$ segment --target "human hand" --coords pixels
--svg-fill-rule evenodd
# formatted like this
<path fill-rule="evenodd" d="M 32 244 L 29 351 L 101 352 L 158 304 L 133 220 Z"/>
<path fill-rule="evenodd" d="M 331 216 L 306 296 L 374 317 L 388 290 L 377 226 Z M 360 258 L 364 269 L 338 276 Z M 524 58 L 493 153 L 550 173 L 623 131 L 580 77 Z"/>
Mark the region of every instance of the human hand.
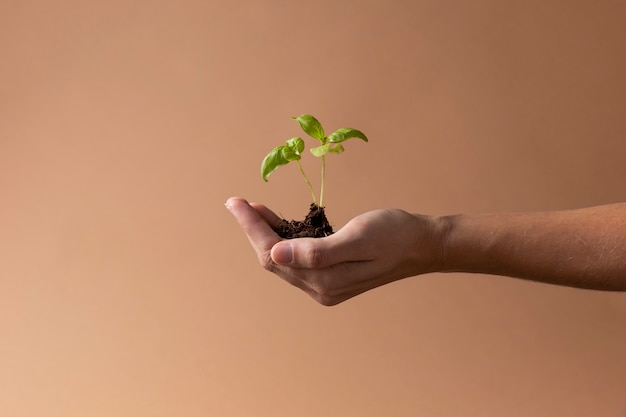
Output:
<path fill-rule="evenodd" d="M 248 203 L 245 199 L 233 197 L 227 200 L 226 206 L 235 217 L 246 234 L 263 267 L 304 291 L 321 304 L 329 306 L 337 304 L 366 291 L 403 278 L 439 270 L 443 262 L 443 227 L 437 218 L 409 213 L 399 209 L 374 210 L 357 216 L 334 234 L 323 238 L 303 238 L 287 240 L 281 239 L 272 229 L 281 219 L 266 206 L 256 203 Z"/>

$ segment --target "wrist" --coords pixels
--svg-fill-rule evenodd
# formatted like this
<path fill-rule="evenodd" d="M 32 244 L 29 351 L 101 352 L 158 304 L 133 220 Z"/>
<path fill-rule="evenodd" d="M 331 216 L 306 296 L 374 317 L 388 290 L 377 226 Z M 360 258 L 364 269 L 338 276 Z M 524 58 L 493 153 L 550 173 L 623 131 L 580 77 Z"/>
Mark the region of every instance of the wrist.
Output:
<path fill-rule="evenodd" d="M 468 255 L 471 257 L 474 255 L 469 254 L 470 247 L 462 249 L 463 245 L 462 229 L 463 215 L 452 215 L 442 216 L 438 218 L 439 226 L 441 233 L 440 243 L 441 247 L 441 255 L 440 268 L 438 272 L 463 272 L 467 267 L 466 262 L 463 258 Z"/>
<path fill-rule="evenodd" d="M 437 272 L 444 272 L 447 267 L 447 247 L 451 232 L 452 223 L 448 217 L 437 217 L 418 214 L 412 214 L 415 221 L 413 231 L 413 243 L 410 258 L 414 275 Z"/>

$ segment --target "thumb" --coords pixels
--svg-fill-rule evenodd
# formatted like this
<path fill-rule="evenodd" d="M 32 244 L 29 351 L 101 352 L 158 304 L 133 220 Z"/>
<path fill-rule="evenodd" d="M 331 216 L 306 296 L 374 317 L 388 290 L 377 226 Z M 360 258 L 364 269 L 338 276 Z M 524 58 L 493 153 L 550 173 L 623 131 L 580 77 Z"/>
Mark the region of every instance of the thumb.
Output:
<path fill-rule="evenodd" d="M 276 264 L 294 267 L 316 269 L 324 268 L 339 263 L 346 261 L 364 260 L 359 258 L 358 252 L 354 243 L 344 239 L 338 233 L 327 237 L 321 238 L 301 238 L 282 241 L 275 244 L 271 250 L 271 258 Z"/>

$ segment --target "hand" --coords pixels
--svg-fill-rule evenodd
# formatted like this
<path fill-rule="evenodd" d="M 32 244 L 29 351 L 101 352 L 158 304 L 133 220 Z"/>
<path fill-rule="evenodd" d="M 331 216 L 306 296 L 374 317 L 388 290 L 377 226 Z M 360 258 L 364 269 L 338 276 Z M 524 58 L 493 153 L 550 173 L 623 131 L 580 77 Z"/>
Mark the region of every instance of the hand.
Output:
<path fill-rule="evenodd" d="M 357 216 L 334 234 L 323 238 L 306 238 L 282 240 L 272 229 L 281 219 L 267 207 L 238 198 L 230 198 L 225 205 L 235 217 L 246 234 L 258 257 L 260 263 L 263 267 L 304 291 L 322 305 L 334 305 L 376 287 L 407 277 L 440 270 L 443 260 L 443 228 L 436 218 L 408 213 L 398 209 L 376 210 Z"/>

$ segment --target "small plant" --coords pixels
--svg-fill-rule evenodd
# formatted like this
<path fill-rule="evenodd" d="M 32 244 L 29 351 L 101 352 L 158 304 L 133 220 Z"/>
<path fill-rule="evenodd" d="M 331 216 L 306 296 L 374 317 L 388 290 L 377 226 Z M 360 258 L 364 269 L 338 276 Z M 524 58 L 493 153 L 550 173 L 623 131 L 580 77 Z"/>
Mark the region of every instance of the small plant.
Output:
<path fill-rule="evenodd" d="M 294 137 L 286 141 L 285 145 L 279 146 L 270 151 L 264 159 L 261 166 L 261 176 L 266 183 L 271 173 L 281 166 L 285 165 L 292 161 L 296 162 L 305 181 L 311 192 L 314 204 L 323 208 L 323 200 L 325 176 L 325 158 L 327 154 L 340 154 L 345 150 L 341 143 L 352 138 L 359 138 L 367 142 L 368 138 L 360 131 L 352 128 L 342 128 L 338 129 L 326 137 L 321 123 L 312 115 L 304 114 L 300 116 L 291 118 L 299 122 L 303 131 L 313 138 L 317 139 L 322 144 L 310 150 L 311 154 L 317 157 L 321 158 L 321 187 L 318 201 L 310 181 L 307 176 L 300 162 L 305 146 L 303 139 L 299 137 Z"/>
<path fill-rule="evenodd" d="M 311 137 L 319 141 L 320 145 L 310 149 L 312 155 L 321 159 L 321 183 L 318 200 L 309 179 L 306 174 L 300 161 L 305 148 L 304 140 L 299 137 L 294 137 L 286 141 L 284 145 L 276 147 L 266 155 L 261 165 L 261 176 L 266 183 L 270 175 L 278 168 L 291 162 L 295 161 L 311 193 L 313 202 L 304 223 L 311 222 L 310 216 L 318 216 L 324 224 L 320 226 L 323 230 L 321 237 L 333 232 L 326 219 L 323 204 L 324 193 L 326 164 L 326 154 L 341 154 L 344 150 L 342 142 L 352 138 L 359 138 L 368 143 L 368 139 L 361 131 L 350 128 L 340 128 L 326 136 L 321 124 L 313 115 L 303 114 L 303 115 L 291 118 L 297 121 L 304 132 Z M 279 232 L 284 237 L 296 237 L 308 236 L 313 232 L 305 231 L 291 232 L 291 236 L 286 236 Z M 301 222 L 290 221 L 285 223 L 291 224 L 290 229 L 305 227 Z M 315 237 L 320 237 L 319 231 Z"/>

